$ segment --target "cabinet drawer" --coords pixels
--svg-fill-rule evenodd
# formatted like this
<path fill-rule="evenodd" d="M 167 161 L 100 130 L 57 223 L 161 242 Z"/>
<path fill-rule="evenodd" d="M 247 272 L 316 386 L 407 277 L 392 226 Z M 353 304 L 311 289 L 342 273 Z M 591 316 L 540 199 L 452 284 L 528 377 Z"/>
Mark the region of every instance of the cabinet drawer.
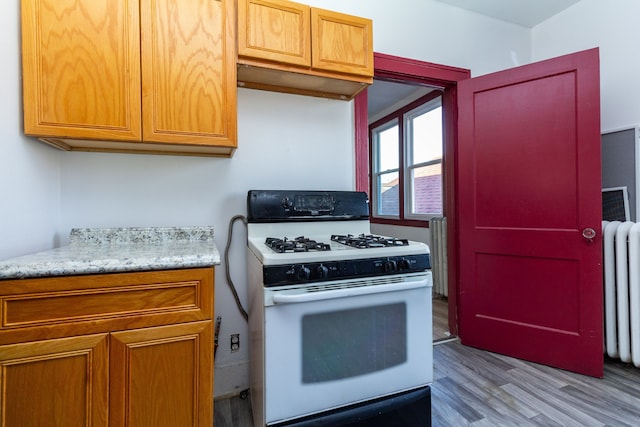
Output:
<path fill-rule="evenodd" d="M 91 332 L 117 330 L 123 325 L 141 327 L 169 322 L 210 319 L 213 314 L 213 268 L 173 270 L 152 272 L 107 274 L 3 281 L 0 285 L 0 331 L 41 326 L 51 326 L 70 323 L 88 325 L 87 333 Z"/>
<path fill-rule="evenodd" d="M 134 316 L 147 314 L 155 312 L 194 309 L 198 308 L 198 281 L 191 281 L 135 286 L 125 286 L 112 289 L 106 288 L 88 291 L 64 291 L 41 294 L 32 294 L 3 298 L 2 303 L 3 316 L 2 323 L 3 327 L 23 326 L 54 322 L 86 320 L 117 316 Z"/>

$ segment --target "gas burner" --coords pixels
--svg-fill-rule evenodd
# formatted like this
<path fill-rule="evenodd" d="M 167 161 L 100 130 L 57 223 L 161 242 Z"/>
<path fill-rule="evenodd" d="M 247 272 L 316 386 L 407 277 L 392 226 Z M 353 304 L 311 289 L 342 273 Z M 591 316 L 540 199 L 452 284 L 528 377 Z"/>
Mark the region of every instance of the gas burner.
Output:
<path fill-rule="evenodd" d="M 346 245 L 358 248 L 375 248 L 399 246 L 405 246 L 409 245 L 408 239 L 401 239 L 371 235 L 360 234 L 358 237 L 348 234 L 350 235 L 332 235 L 330 240 Z"/>
<path fill-rule="evenodd" d="M 265 243 L 275 251 L 280 253 L 291 252 L 325 251 L 329 251 L 331 249 L 329 244 L 321 243 L 307 238 L 302 235 L 291 240 L 286 237 L 282 238 L 283 239 L 267 237 Z"/>

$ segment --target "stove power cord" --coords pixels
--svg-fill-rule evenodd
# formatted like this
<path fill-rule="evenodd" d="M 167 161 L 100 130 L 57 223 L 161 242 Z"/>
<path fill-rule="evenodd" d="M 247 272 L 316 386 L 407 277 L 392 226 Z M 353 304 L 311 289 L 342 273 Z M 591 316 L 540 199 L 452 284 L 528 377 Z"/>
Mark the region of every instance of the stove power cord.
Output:
<path fill-rule="evenodd" d="M 247 218 L 242 215 L 237 215 L 232 217 L 229 223 L 228 237 L 227 242 L 224 253 L 225 269 L 227 283 L 232 293 L 239 311 L 245 320 L 248 321 L 248 314 L 243 307 L 238 295 L 237 290 L 234 284 L 230 274 L 229 263 L 229 251 L 231 244 L 232 239 L 233 227 L 234 223 L 238 220 L 242 220 L 246 227 L 247 223 Z"/>

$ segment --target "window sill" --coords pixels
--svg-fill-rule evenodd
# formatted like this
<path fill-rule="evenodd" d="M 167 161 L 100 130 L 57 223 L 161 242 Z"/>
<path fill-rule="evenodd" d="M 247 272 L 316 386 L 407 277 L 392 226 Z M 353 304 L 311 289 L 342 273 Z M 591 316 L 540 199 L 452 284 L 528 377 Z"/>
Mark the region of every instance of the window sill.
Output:
<path fill-rule="evenodd" d="M 370 217 L 370 222 L 376 224 L 382 224 L 400 226 L 410 227 L 429 228 L 429 220 L 402 219 L 395 219 L 374 217 Z"/>

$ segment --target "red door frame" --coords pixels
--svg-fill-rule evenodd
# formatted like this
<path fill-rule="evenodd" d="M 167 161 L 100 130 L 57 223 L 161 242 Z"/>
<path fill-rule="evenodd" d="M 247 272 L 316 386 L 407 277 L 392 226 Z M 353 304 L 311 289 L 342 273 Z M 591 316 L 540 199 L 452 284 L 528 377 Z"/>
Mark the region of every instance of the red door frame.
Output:
<path fill-rule="evenodd" d="M 443 156 L 445 193 L 444 198 L 444 211 L 447 218 L 448 248 L 448 298 L 449 330 L 454 335 L 458 335 L 457 314 L 457 291 L 458 293 L 456 266 L 457 255 L 456 236 L 457 213 L 455 201 L 455 180 L 457 163 L 456 159 L 457 135 L 457 82 L 470 78 L 470 70 L 442 65 L 378 53 L 374 53 L 374 76 L 378 79 L 416 85 L 443 88 L 444 136 L 444 152 Z M 367 91 L 365 90 L 356 97 L 354 103 L 356 178 L 356 190 L 369 193 L 370 185 Z"/>

